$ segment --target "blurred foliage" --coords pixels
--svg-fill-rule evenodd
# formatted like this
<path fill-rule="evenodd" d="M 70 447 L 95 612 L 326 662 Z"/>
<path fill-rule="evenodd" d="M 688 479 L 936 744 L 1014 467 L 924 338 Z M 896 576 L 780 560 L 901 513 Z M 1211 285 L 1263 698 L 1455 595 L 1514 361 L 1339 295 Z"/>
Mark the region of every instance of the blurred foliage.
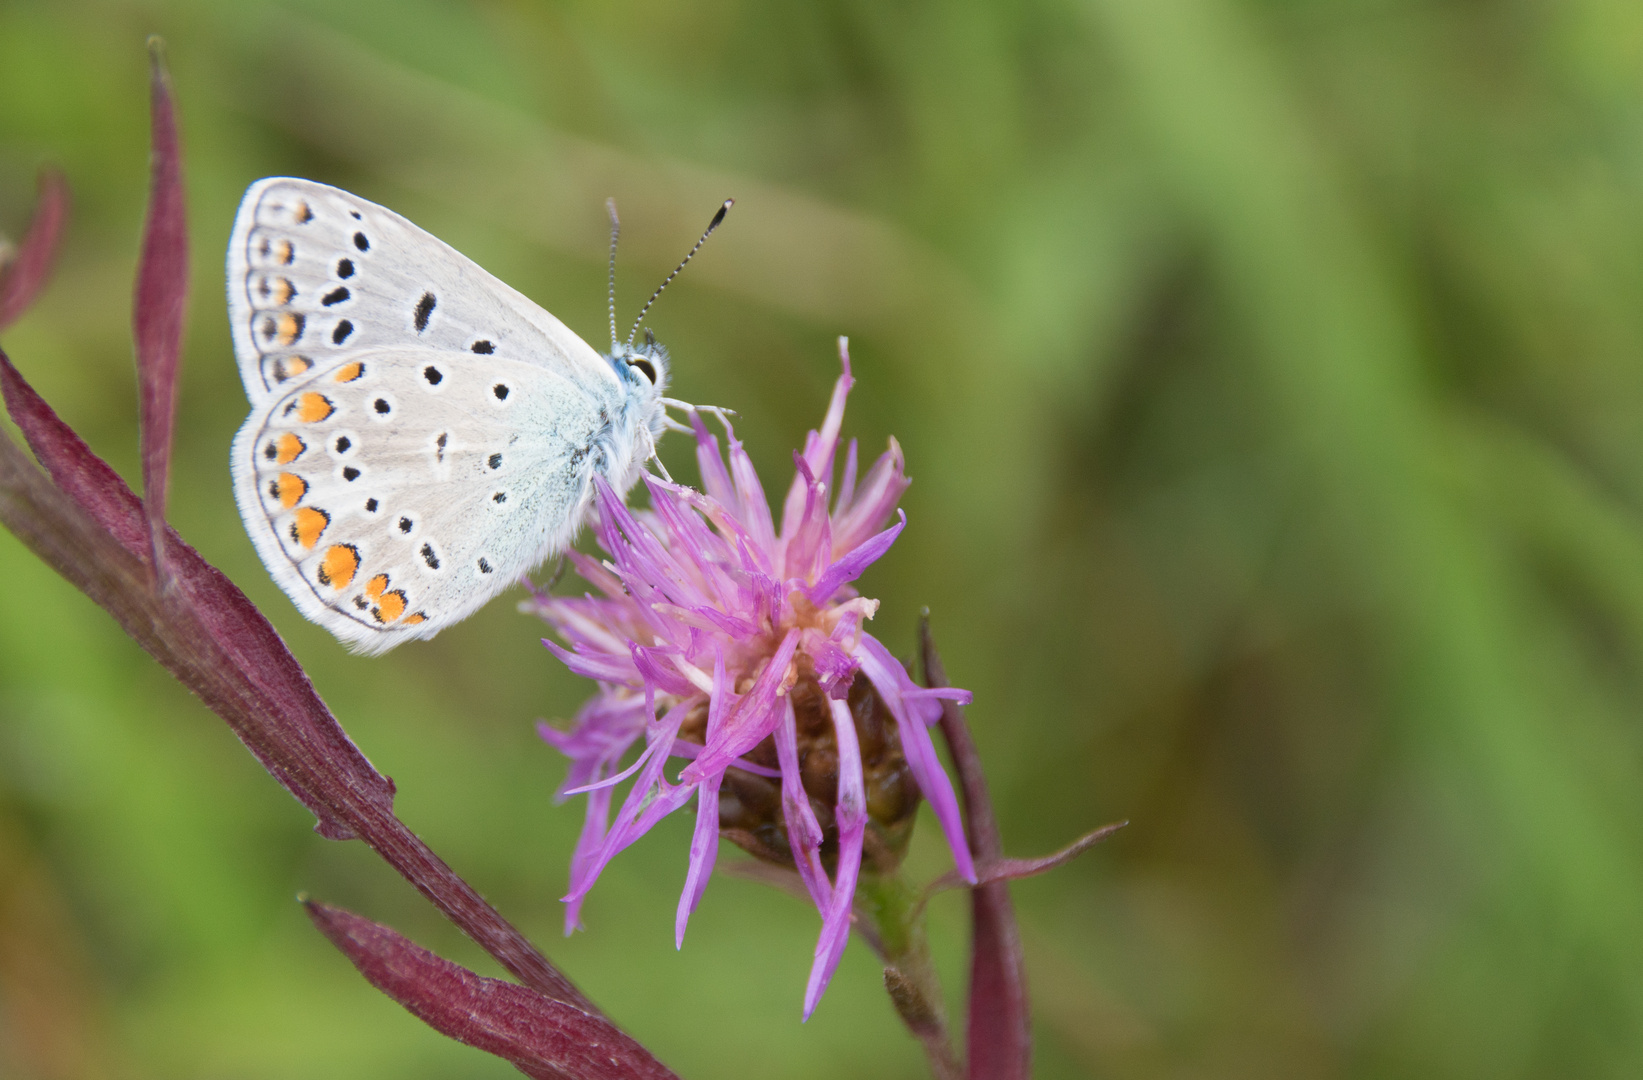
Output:
<path fill-rule="evenodd" d="M 885 601 L 874 632 L 910 651 L 916 610 L 928 604 L 954 680 L 977 691 L 972 715 L 1011 849 L 1035 855 L 1118 816 L 1135 824 L 1078 865 L 1015 887 L 1032 969 L 1040 1077 L 1636 1077 L 1643 1054 L 1643 6 L 1618 0 L 1025 0 L 1019 4 L 592 0 L 189 2 L 0 2 L 0 226 L 21 232 L 41 162 L 61 162 L 77 190 L 76 214 L 54 287 L 4 342 L 25 375 L 129 478 L 138 474 L 128 306 L 146 178 L 145 34 L 168 37 L 187 154 L 196 266 L 171 519 L 271 615 L 362 748 L 399 783 L 401 814 L 640 1038 L 687 1076 L 913 1076 L 923 1071 L 857 942 L 812 1022 L 797 1022 L 816 918 L 807 905 L 732 877 L 714 881 L 681 953 L 669 947 L 689 822 L 671 821 L 606 871 L 575 939 L 556 936 L 579 808 L 550 803 L 563 765 L 531 734 L 534 717 L 566 717 L 589 691 L 536 645 L 541 629 L 501 602 L 433 642 L 362 660 L 301 619 L 260 567 L 233 509 L 225 454 L 243 414 L 217 272 L 239 194 L 253 178 L 286 172 L 335 183 L 397 208 L 600 341 L 606 194 L 624 211 L 619 310 L 632 312 L 726 194 L 738 209 L 650 319 L 675 356 L 678 395 L 734 407 L 756 463 L 780 482 L 835 373 L 832 335 L 850 334 L 860 380 L 846 428 L 874 449 L 894 432 L 910 460 L 909 530 L 863 585 Z M 505 1076 L 507 1066 L 439 1039 L 363 983 L 290 902 L 298 889 L 349 906 L 483 971 L 495 970 L 360 845 L 328 844 L 218 723 L 82 598 L 0 533 L 0 1076 L 26 1078 Z M 962 996 L 964 907 L 938 902 L 932 932 L 950 992 Z M 927 820 L 913 862 L 931 876 L 945 867 Z M 669 469 L 694 477 L 687 445 L 669 440 Z"/>

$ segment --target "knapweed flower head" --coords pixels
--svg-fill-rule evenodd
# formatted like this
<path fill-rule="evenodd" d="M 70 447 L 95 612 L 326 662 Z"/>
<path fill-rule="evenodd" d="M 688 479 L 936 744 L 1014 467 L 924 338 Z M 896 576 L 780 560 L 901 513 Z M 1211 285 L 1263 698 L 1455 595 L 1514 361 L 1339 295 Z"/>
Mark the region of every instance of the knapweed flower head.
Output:
<path fill-rule="evenodd" d="M 940 718 L 940 696 L 969 700 L 966 691 L 919 689 L 890 651 L 863 628 L 879 606 L 850 585 L 888 550 L 907 522 L 896 503 L 909 484 L 896 442 L 858 478 L 856 442 L 848 444 L 838 485 L 828 503 L 846 400 L 853 381 L 841 341 L 844 368 L 820 431 L 809 431 L 776 529 L 760 480 L 727 419 L 728 462 L 700 416 L 692 414 L 702 491 L 647 476 L 651 510 L 630 511 L 612 489 L 597 480 L 595 535 L 608 560 L 570 553 L 574 566 L 602 595 L 538 597 L 528 603 L 571 645 L 543 642 L 574 671 L 601 684 L 568 731 L 542 725 L 542 736 L 572 760 L 560 795 L 587 794 L 587 819 L 572 861 L 565 932 L 577 927 L 582 901 L 610 859 L 695 795 L 697 817 L 676 924 L 677 943 L 706 888 L 721 833 L 762 858 L 792 865 L 824 920 L 805 997 L 808 1018 L 838 963 L 850 930 L 852 903 L 865 855 L 871 872 L 894 870 L 920 794 L 929 800 L 964 878 L 975 881 L 958 805 L 927 729 Z M 631 777 L 634 781 L 612 819 L 615 786 Z M 625 769 L 621 760 L 642 737 L 643 749 Z M 687 762 L 671 779 L 673 758 Z"/>

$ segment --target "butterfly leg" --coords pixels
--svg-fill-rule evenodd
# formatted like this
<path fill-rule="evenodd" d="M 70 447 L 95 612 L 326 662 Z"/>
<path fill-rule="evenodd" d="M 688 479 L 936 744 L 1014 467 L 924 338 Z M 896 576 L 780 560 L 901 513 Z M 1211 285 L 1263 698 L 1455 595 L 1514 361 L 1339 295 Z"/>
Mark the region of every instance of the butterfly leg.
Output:
<path fill-rule="evenodd" d="M 734 410 L 719 406 L 707 405 L 695 405 L 681 400 L 663 397 L 659 400 L 667 407 L 688 412 L 701 411 L 711 412 L 720 415 L 740 415 Z"/>

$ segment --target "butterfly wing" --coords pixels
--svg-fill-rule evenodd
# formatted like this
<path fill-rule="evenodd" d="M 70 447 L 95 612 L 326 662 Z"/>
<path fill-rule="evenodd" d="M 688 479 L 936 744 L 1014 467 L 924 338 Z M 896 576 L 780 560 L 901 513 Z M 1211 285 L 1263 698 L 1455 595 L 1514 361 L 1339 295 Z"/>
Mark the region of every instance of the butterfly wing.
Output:
<path fill-rule="evenodd" d="M 364 652 L 381 652 L 405 640 L 429 636 L 471 613 L 553 551 L 569 544 L 590 499 L 592 472 L 604 468 L 605 444 L 618 401 L 543 365 L 491 357 L 479 372 L 464 354 L 428 349 L 357 349 L 347 357 L 288 378 L 257 406 L 234 442 L 235 496 L 251 537 L 274 577 L 305 615 Z"/>
<path fill-rule="evenodd" d="M 279 394 L 290 381 L 372 348 L 426 348 L 525 362 L 564 375 L 580 385 L 618 387 L 619 381 L 609 363 L 559 320 L 449 246 L 392 211 L 336 188 L 302 179 L 275 177 L 253 183 L 240 203 L 228 252 L 228 300 L 234 344 L 247 394 L 255 406 Z"/>

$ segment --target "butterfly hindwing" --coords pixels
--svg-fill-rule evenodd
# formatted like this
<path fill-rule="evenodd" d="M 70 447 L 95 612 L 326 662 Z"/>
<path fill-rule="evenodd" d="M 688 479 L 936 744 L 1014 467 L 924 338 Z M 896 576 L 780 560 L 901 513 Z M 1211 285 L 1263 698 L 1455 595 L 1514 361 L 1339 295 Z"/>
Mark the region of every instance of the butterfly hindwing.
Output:
<path fill-rule="evenodd" d="M 432 348 L 475 357 L 513 359 L 561 372 L 582 385 L 619 385 L 609 363 L 554 317 L 438 239 L 392 211 L 333 187 L 301 179 L 274 177 L 254 183 L 239 206 L 228 254 L 228 299 L 235 348 L 249 398 L 258 404 L 306 373 L 370 348 Z"/>
<path fill-rule="evenodd" d="M 234 443 L 233 468 L 240 512 L 264 562 L 304 614 L 365 652 L 379 652 L 409 638 L 426 637 L 472 612 L 554 550 L 567 545 L 583 515 L 619 395 L 604 395 L 542 366 L 493 357 L 478 371 L 461 354 L 439 349 L 364 349 L 287 379 L 256 407 Z"/>

